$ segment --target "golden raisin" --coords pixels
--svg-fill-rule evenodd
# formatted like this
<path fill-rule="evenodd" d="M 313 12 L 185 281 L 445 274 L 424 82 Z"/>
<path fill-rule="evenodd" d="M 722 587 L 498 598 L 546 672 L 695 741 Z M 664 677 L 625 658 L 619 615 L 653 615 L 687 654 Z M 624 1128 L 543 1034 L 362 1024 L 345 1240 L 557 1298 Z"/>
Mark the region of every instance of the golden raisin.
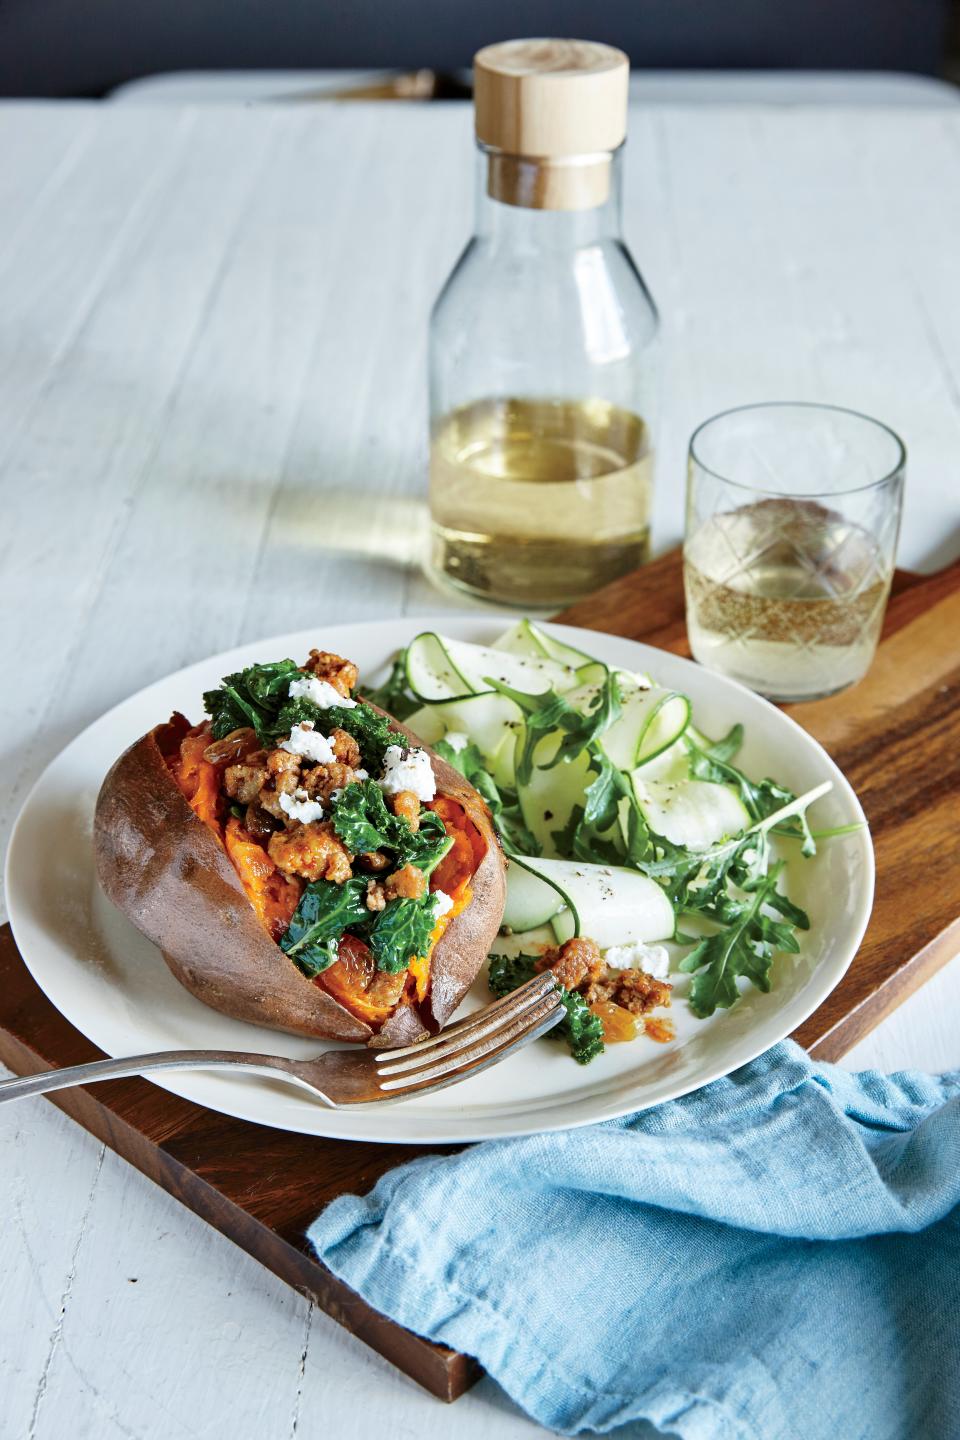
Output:
<path fill-rule="evenodd" d="M 610 1001 L 599 1001 L 591 1006 L 591 1011 L 602 1021 L 604 1042 L 609 1044 L 625 1042 L 634 1039 L 638 1032 L 638 1022 L 635 1016 L 619 1005 Z"/>

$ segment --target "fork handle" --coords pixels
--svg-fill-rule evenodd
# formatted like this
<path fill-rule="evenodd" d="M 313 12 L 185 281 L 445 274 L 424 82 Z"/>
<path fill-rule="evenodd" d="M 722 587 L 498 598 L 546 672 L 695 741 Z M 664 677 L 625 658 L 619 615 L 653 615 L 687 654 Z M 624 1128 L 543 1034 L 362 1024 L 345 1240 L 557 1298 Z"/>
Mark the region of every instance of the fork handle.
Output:
<path fill-rule="evenodd" d="M 245 1052 L 221 1052 L 205 1050 L 171 1050 L 128 1057 L 110 1058 L 27 1076 L 0 1081 L 0 1103 L 103 1080 L 143 1074 L 153 1071 L 201 1068 L 239 1068 L 273 1073 L 290 1070 L 290 1064 L 284 1057 L 268 1056 Z"/>

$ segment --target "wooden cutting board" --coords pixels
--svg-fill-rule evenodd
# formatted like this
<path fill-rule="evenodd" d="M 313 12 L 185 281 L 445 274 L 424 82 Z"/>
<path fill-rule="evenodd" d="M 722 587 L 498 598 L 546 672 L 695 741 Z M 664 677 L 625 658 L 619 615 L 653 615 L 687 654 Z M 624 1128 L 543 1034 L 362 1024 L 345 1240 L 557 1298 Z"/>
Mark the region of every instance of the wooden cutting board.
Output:
<path fill-rule="evenodd" d="M 820 1058 L 837 1059 L 960 948 L 960 868 L 952 860 L 960 797 L 960 564 L 931 578 L 898 572 L 879 654 L 868 678 L 849 693 L 790 710 L 823 744 L 851 778 L 870 820 L 877 857 L 877 900 L 868 933 L 846 979 L 794 1037 Z M 315 1261 L 303 1235 L 316 1213 L 342 1193 L 366 1194 L 383 1174 L 419 1154 L 451 1152 L 460 1147 L 406 1147 L 303 1137 L 232 1119 L 175 1097 L 143 1079 L 128 1079 L 54 1094 L 50 1101 L 432 1393 L 445 1400 L 455 1400 L 481 1373 L 472 1358 L 425 1341 L 377 1313 Z M 19 1074 L 94 1060 L 101 1053 L 65 1020 L 35 985 L 6 926 L 0 932 L 0 1061 Z M 557 618 L 687 653 L 678 551 L 577 605 Z"/>

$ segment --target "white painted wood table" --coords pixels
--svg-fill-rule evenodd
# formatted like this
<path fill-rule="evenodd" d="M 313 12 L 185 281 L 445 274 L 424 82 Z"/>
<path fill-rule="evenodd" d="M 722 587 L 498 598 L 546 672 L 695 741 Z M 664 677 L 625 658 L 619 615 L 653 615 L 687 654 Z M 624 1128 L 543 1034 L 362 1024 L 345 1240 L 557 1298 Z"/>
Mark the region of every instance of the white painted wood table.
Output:
<path fill-rule="evenodd" d="M 209 652 L 306 623 L 452 609 L 417 574 L 425 453 L 424 334 L 429 303 L 467 233 L 473 184 L 468 112 L 460 106 L 164 109 L 13 104 L 0 107 L 0 635 L 1 835 L 44 764 L 90 720 L 142 685 Z M 768 398 L 828 399 L 883 416 L 907 437 L 911 459 L 901 562 L 934 569 L 960 550 L 960 263 L 960 111 L 697 106 L 634 113 L 626 168 L 628 236 L 666 317 L 667 388 L 655 515 L 658 547 L 679 538 L 685 442 L 696 421 L 728 405 Z M 0 1113 L 0 1435 L 4 1440 L 358 1437 L 533 1435 L 537 1431 L 487 1381 L 448 1412 L 40 1099 Z M 945 1067 L 960 1065 L 960 966 L 928 985 L 850 1056 L 850 1065 Z"/>

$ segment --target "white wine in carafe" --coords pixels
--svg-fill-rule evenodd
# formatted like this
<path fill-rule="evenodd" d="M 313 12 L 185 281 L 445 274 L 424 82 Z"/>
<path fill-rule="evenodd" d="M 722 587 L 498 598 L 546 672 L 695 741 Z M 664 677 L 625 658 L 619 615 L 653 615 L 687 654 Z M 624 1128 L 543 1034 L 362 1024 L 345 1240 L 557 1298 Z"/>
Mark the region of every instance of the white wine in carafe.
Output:
<path fill-rule="evenodd" d="M 647 427 L 641 418 L 602 399 L 577 400 L 490 399 L 466 406 L 439 418 L 433 428 L 430 459 L 431 565 L 436 576 L 471 592 L 530 607 L 560 603 L 586 594 L 647 561 L 653 464 Z"/>

